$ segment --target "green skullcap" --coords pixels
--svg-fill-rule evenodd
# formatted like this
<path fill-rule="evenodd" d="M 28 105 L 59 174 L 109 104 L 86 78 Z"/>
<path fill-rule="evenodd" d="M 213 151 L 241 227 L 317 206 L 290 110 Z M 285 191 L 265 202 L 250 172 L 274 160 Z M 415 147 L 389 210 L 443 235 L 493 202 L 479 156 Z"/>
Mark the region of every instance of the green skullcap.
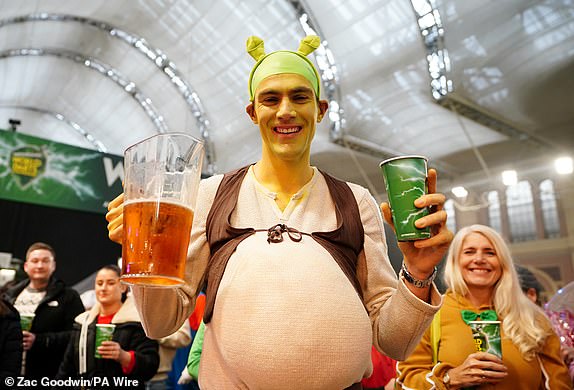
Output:
<path fill-rule="evenodd" d="M 309 35 L 301 40 L 299 48 L 296 52 L 283 50 L 265 54 L 264 49 L 264 44 L 261 38 L 254 36 L 249 37 L 247 41 L 247 52 L 257 61 L 250 74 L 248 85 L 250 97 L 250 101 L 254 101 L 255 91 L 262 80 L 269 76 L 279 74 L 289 73 L 298 74 L 306 78 L 312 85 L 317 98 L 320 96 L 320 77 L 314 65 L 306 56 L 318 48 L 320 43 L 320 37 L 313 35 Z"/>

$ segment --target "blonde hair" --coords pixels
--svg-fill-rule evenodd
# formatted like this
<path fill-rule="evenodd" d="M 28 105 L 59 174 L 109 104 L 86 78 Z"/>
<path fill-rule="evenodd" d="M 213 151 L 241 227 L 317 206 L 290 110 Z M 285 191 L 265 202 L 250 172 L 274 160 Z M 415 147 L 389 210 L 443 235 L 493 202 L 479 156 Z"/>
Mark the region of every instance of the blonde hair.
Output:
<path fill-rule="evenodd" d="M 532 360 L 541 349 L 547 338 L 552 332 L 550 323 L 542 309 L 530 301 L 522 291 L 520 285 L 517 273 L 508 247 L 500 235 L 493 229 L 487 226 L 477 224 L 463 228 L 455 235 L 447 255 L 444 277 L 445 284 L 456 294 L 462 296 L 468 296 L 469 288 L 463 278 L 458 259 L 461 253 L 464 239 L 471 233 L 479 233 L 489 240 L 495 250 L 501 266 L 501 276 L 494 286 L 493 301 L 494 307 L 499 317 L 502 321 L 502 328 L 506 338 L 510 339 L 527 360 Z"/>

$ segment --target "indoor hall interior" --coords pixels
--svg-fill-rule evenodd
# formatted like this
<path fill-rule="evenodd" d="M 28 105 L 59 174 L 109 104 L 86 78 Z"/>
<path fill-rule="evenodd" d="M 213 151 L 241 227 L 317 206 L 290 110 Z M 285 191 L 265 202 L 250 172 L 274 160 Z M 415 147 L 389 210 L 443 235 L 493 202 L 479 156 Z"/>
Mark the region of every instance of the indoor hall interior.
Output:
<path fill-rule="evenodd" d="M 509 241 L 516 262 L 531 268 L 543 286 L 546 300 L 574 278 L 574 182 L 573 178 L 574 136 L 574 2 L 567 0 L 526 1 L 396 0 L 244 0 L 130 0 L 77 2 L 70 0 L 0 0 L 0 164 L 0 180 L 7 180 L 13 146 L 4 137 L 31 136 L 105 156 L 116 190 L 120 184 L 114 170 L 126 147 L 157 133 L 185 132 L 205 141 L 204 176 L 230 171 L 256 161 L 261 148 L 259 133 L 244 112 L 248 101 L 247 78 L 253 61 L 245 51 L 245 41 L 250 34 L 264 38 L 266 50 L 295 49 L 303 35 L 318 34 L 323 43 L 311 57 L 321 73 L 323 96 L 330 104 L 328 116 L 318 127 L 312 150 L 312 164 L 339 178 L 366 186 L 380 203 L 387 198 L 378 162 L 399 155 L 424 155 L 439 173 L 439 190 L 448 196 L 449 227 L 454 231 L 473 222 L 491 225 Z M 83 199 L 91 196 L 85 175 L 74 167 L 78 160 L 63 158 L 13 185 L 0 188 L 2 275 L 8 278 L 19 265 L 32 235 L 44 234 L 46 241 L 77 244 L 72 250 L 63 245 L 60 257 L 71 262 L 57 271 L 71 284 L 78 283 L 122 251 L 107 239 L 104 205 L 88 210 L 51 200 L 52 207 L 41 199 L 23 200 L 9 194 L 16 189 L 29 189 L 41 198 L 49 186 L 61 186 Z M 33 149 L 17 148 L 19 153 L 37 153 L 40 160 L 58 147 Z M 397 270 L 400 265 L 396 244 L 391 243 L 391 259 Z"/>

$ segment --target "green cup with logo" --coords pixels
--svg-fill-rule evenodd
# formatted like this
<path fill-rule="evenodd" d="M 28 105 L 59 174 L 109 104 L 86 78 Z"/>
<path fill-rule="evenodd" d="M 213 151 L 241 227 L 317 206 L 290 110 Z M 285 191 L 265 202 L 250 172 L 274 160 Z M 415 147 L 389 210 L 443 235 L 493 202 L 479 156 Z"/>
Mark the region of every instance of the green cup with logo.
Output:
<path fill-rule="evenodd" d="M 30 331 L 35 315 L 36 314 L 20 314 L 20 319 L 21 329 L 24 331 Z"/>
<path fill-rule="evenodd" d="M 500 331 L 500 321 L 471 321 L 469 324 L 472 330 L 475 346 L 477 352 L 485 352 L 490 353 L 502 358 L 501 338 Z"/>
<path fill-rule="evenodd" d="M 415 221 L 422 217 L 426 216 L 429 212 L 427 208 L 418 208 L 414 206 L 414 201 L 421 196 L 427 194 L 427 158 L 422 156 L 410 155 L 391 158 L 383 161 L 379 164 L 384 179 L 396 235 L 398 241 L 410 241 L 426 239 L 431 237 L 431 231 L 429 227 L 421 229 L 415 227 Z"/>
<path fill-rule="evenodd" d="M 96 324 L 95 347 L 95 355 L 94 353 L 95 358 L 102 358 L 98 351 L 98 347 L 101 346 L 102 342 L 107 341 L 111 341 L 115 328 L 115 324 Z"/>

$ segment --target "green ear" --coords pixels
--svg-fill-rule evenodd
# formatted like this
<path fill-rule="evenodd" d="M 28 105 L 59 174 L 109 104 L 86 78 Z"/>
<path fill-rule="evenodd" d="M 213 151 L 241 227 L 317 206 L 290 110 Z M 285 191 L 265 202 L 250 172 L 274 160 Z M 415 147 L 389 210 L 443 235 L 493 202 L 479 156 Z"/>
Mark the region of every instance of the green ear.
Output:
<path fill-rule="evenodd" d="M 257 61 L 265 56 L 264 43 L 262 39 L 256 36 L 250 36 L 246 43 L 246 48 L 249 55 L 250 55 Z"/>
<path fill-rule="evenodd" d="M 299 46 L 298 51 L 302 55 L 306 56 L 314 51 L 319 47 L 320 43 L 320 39 L 318 36 L 314 35 L 309 35 L 302 39 Z"/>

